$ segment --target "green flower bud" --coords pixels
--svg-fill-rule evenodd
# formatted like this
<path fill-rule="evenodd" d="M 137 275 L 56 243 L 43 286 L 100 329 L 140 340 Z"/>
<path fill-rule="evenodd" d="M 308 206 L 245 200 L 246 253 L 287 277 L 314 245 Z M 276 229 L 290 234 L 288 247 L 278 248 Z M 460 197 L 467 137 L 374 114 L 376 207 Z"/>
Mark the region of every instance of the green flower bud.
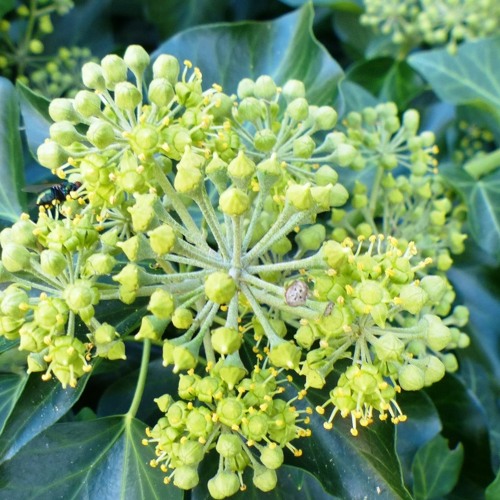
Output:
<path fill-rule="evenodd" d="M 97 304 L 99 300 L 99 294 L 97 288 L 92 286 L 92 282 L 84 280 L 77 280 L 65 288 L 63 295 L 68 306 L 74 313 L 79 313 L 81 309 Z"/>
<path fill-rule="evenodd" d="M 238 188 L 228 188 L 220 195 L 219 202 L 219 206 L 222 212 L 230 216 L 241 216 L 249 209 L 250 205 L 250 198 L 245 192 Z"/>
<path fill-rule="evenodd" d="M 425 375 L 423 370 L 415 365 L 411 364 L 403 366 L 399 371 L 398 375 L 399 379 L 398 380 L 399 384 L 403 390 L 412 391 L 420 390 L 424 387 L 425 381 Z"/>
<path fill-rule="evenodd" d="M 50 138 L 61 146 L 66 147 L 70 145 L 74 142 L 82 138 L 71 122 L 65 120 L 57 122 L 51 125 L 49 130 Z"/>
<path fill-rule="evenodd" d="M 82 70 L 82 81 L 86 87 L 94 90 L 103 91 L 106 89 L 105 82 L 101 66 L 96 63 L 92 62 L 88 62 L 83 65 Z"/>
<path fill-rule="evenodd" d="M 176 308 L 172 316 L 172 323 L 176 328 L 181 329 L 188 329 L 191 325 L 193 321 L 193 315 L 190 309 L 183 308 Z"/>
<path fill-rule="evenodd" d="M 227 273 L 222 271 L 218 271 L 211 274 L 206 278 L 205 285 L 205 293 L 208 299 L 218 304 L 228 304 L 234 295 L 235 295 L 237 288 L 236 284 L 232 277 Z"/>
<path fill-rule="evenodd" d="M 254 81 L 249 78 L 243 78 L 238 84 L 237 90 L 237 94 L 240 99 L 242 99 L 246 97 L 253 97 L 254 95 L 254 89 L 255 85 Z"/>
<path fill-rule="evenodd" d="M 55 170 L 62 166 L 68 159 L 68 155 L 65 150 L 60 147 L 56 142 L 47 140 L 39 146 L 37 150 L 37 159 L 41 165 L 52 170 Z"/>
<path fill-rule="evenodd" d="M 234 426 L 239 426 L 242 420 L 245 415 L 246 411 L 244 403 L 239 399 L 235 397 L 228 397 L 219 401 L 216 409 L 216 413 L 220 422 L 225 425 L 231 428 Z"/>
<path fill-rule="evenodd" d="M 262 413 L 258 412 L 260 413 L 255 413 L 243 419 L 241 428 L 243 434 L 247 439 L 255 441 L 262 441 L 265 437 L 268 431 L 268 425 L 269 419 L 268 415 L 263 412 Z"/>
<path fill-rule="evenodd" d="M 106 85 L 109 90 L 114 90 L 116 84 L 127 80 L 127 66 L 122 58 L 113 54 L 111 54 L 104 57 L 101 61 L 101 66 Z"/>
<path fill-rule="evenodd" d="M 326 230 L 324 224 L 315 224 L 301 230 L 295 237 L 295 241 L 300 249 L 304 252 L 311 251 L 315 251 L 319 249 L 323 243 L 325 239 L 326 235 Z"/>
<path fill-rule="evenodd" d="M 405 348 L 404 342 L 399 339 L 396 334 L 389 332 L 383 335 L 376 340 L 373 344 L 376 356 L 382 361 L 394 361 L 392 360 L 400 361 Z"/>
<path fill-rule="evenodd" d="M 327 165 L 322 165 L 315 173 L 315 183 L 319 186 L 326 186 L 330 183 L 333 187 L 337 183 L 338 179 L 338 174 L 334 169 Z"/>
<path fill-rule="evenodd" d="M 97 120 L 92 123 L 88 129 L 86 135 L 89 142 L 95 146 L 100 149 L 104 149 L 115 141 L 115 135 L 113 127 L 108 123 L 102 120 Z"/>
<path fill-rule="evenodd" d="M 440 381 L 444 376 L 446 371 L 443 363 L 438 357 L 434 356 L 429 356 L 426 360 L 426 366 L 424 371 L 425 375 L 425 386 L 429 386 L 436 382 Z"/>
<path fill-rule="evenodd" d="M 142 101 L 142 95 L 138 88 L 129 82 L 125 81 L 126 82 L 120 82 L 116 84 L 114 92 L 114 99 L 117 106 L 120 110 L 129 111 L 134 111 L 139 105 Z"/>
<path fill-rule="evenodd" d="M 241 149 L 236 158 L 231 161 L 228 166 L 227 170 L 230 177 L 235 182 L 238 187 L 243 188 L 248 184 L 255 172 L 255 163 L 249 158 L 245 154 Z"/>
<path fill-rule="evenodd" d="M 135 232 L 146 232 L 149 228 L 156 220 L 156 215 L 155 208 L 159 203 L 156 195 L 147 193 L 148 194 L 135 194 L 135 204 L 127 209 L 130 212 L 132 220 L 132 225 Z"/>
<path fill-rule="evenodd" d="M 301 97 L 305 97 L 306 92 L 305 91 L 305 87 L 303 82 L 298 80 L 293 79 L 287 81 L 284 85 L 282 89 L 282 94 L 288 102 Z"/>
<path fill-rule="evenodd" d="M 289 342 L 281 342 L 277 345 L 272 347 L 268 355 L 269 360 L 275 367 L 282 367 L 298 371 L 301 355 L 301 349 L 296 345 Z"/>
<path fill-rule="evenodd" d="M 136 264 L 130 263 L 125 266 L 118 274 L 112 276 L 112 280 L 116 281 L 120 283 L 120 297 L 123 302 L 128 303 L 132 303 L 135 299 L 135 295 L 140 286 L 141 270 Z"/>
<path fill-rule="evenodd" d="M 40 255 L 40 262 L 41 268 L 43 272 L 50 276 L 57 276 L 61 274 L 65 269 L 67 265 L 67 261 L 64 255 L 60 252 L 53 250 L 43 250 Z"/>
<path fill-rule="evenodd" d="M 224 355 L 230 354 L 236 351 L 240 348 L 242 341 L 242 335 L 235 329 L 227 327 L 221 327 L 211 331 L 211 340 L 212 346 L 217 353 Z"/>
<path fill-rule="evenodd" d="M 287 106 L 286 112 L 293 120 L 298 121 L 303 121 L 307 119 L 309 115 L 309 105 L 306 99 L 302 97 L 299 97 L 290 102 Z"/>
<path fill-rule="evenodd" d="M 174 479 L 173 484 L 178 487 L 185 490 L 189 490 L 193 488 L 198 485 L 199 481 L 199 476 L 197 471 L 194 467 L 183 465 L 175 469 L 174 475 Z"/>
<path fill-rule="evenodd" d="M 272 444 L 270 444 L 263 448 L 260 455 L 260 459 L 263 465 L 269 469 L 278 469 L 282 465 L 284 460 L 284 456 L 282 448 Z"/>
<path fill-rule="evenodd" d="M 403 115 L 403 126 L 407 131 L 409 135 L 415 135 L 418 131 L 420 119 L 419 112 L 414 109 L 410 109 L 405 111 Z"/>
<path fill-rule="evenodd" d="M 276 154 L 274 152 L 269 159 L 264 160 L 258 164 L 256 168 L 259 181 L 260 184 L 270 187 L 280 180 L 282 176 L 282 168 L 276 158 Z"/>
<path fill-rule="evenodd" d="M 309 135 L 304 135 L 293 141 L 293 155 L 298 158 L 302 158 L 306 159 L 311 157 L 314 152 L 316 145 L 313 139 Z"/>
<path fill-rule="evenodd" d="M 423 278 L 420 282 L 420 287 L 427 293 L 429 300 L 433 303 L 439 303 L 442 299 L 448 288 L 447 282 L 442 277 L 434 275 L 428 275 Z"/>
<path fill-rule="evenodd" d="M 73 103 L 75 111 L 83 117 L 85 118 L 89 118 L 93 116 L 97 116 L 100 114 L 101 106 L 101 101 L 98 95 L 91 91 L 83 90 L 78 92 L 75 96 Z"/>
<path fill-rule="evenodd" d="M 109 345 L 105 357 L 111 361 L 116 360 L 126 360 L 125 345 L 123 341 L 116 341 Z"/>
<path fill-rule="evenodd" d="M 169 394 L 165 394 L 156 399 L 155 397 L 154 401 L 157 405 L 159 409 L 162 413 L 166 413 L 170 407 L 173 403 L 174 402 L 172 396 Z"/>
<path fill-rule="evenodd" d="M 25 316 L 26 312 L 25 306 L 29 303 L 29 298 L 26 292 L 15 285 L 9 285 L 5 291 L 5 293 L 1 300 L 0 310 L 4 315 L 16 318 L 22 318 Z"/>
<path fill-rule="evenodd" d="M 161 339 L 161 335 L 162 337 L 169 320 L 161 319 L 153 315 L 147 315 L 142 317 L 141 325 L 137 333 L 134 338 L 137 340 L 148 339 L 156 341 Z"/>
<path fill-rule="evenodd" d="M 452 373 L 457 371 L 458 369 L 458 362 L 456 356 L 452 353 L 447 353 L 442 357 L 442 361 L 444 365 L 447 372 Z"/>
<path fill-rule="evenodd" d="M 245 97 L 239 104 L 237 111 L 237 116 L 238 120 L 243 121 L 247 121 L 254 122 L 258 119 L 263 115 L 265 109 L 260 101 L 253 97 Z"/>
<path fill-rule="evenodd" d="M 426 304 L 428 301 L 429 297 L 425 290 L 419 286 L 412 284 L 401 286 L 398 303 L 402 308 L 402 309 L 407 311 L 414 315 L 418 314 Z"/>
<path fill-rule="evenodd" d="M 8 243 L 2 247 L 2 252 L 1 261 L 6 270 L 13 273 L 29 270 L 31 266 L 30 262 L 31 254 L 24 246 L 14 243 Z"/>
<path fill-rule="evenodd" d="M 129 45 L 125 51 L 123 58 L 126 65 L 127 65 L 137 78 L 140 78 L 148 66 L 150 62 L 150 58 L 148 54 L 141 45 Z"/>
<path fill-rule="evenodd" d="M 33 353 L 33 352 L 28 355 L 27 360 L 27 373 L 31 373 L 40 372 L 46 371 L 48 366 L 44 359 L 43 360 L 44 354 L 42 353 Z"/>
<path fill-rule="evenodd" d="M 199 346 L 194 344 L 190 345 L 188 342 L 188 344 L 177 346 L 175 346 L 172 353 L 174 366 L 172 372 L 177 373 L 182 370 L 189 370 L 195 368 L 198 360 Z"/>
<path fill-rule="evenodd" d="M 348 247 L 344 247 L 339 243 L 335 241 L 328 241 L 322 246 L 322 251 L 324 258 L 329 266 L 333 269 L 337 269 L 347 260 L 348 256 L 352 253 Z"/>
<path fill-rule="evenodd" d="M 352 146 L 348 144 L 340 143 L 337 147 L 334 153 L 334 159 L 338 164 L 338 165 L 342 167 L 346 167 L 350 165 L 354 160 L 358 154 L 358 151 Z"/>
<path fill-rule="evenodd" d="M 64 98 L 56 98 L 50 102 L 48 110 L 50 116 L 54 122 L 61 122 L 65 121 L 70 123 L 75 124 L 79 123 L 81 118 L 75 110 L 74 105 L 72 99 Z"/>
<path fill-rule="evenodd" d="M 174 187 L 178 193 L 183 194 L 192 194 L 202 185 L 203 181 L 203 175 L 201 171 L 197 168 L 191 167 L 185 167 L 178 170 L 174 180 Z"/>
<path fill-rule="evenodd" d="M 157 57 L 152 66 L 154 78 L 166 78 L 173 86 L 177 81 L 180 70 L 179 61 L 174 56 L 166 54 L 162 54 Z"/>
<path fill-rule="evenodd" d="M 267 492 L 272 490 L 276 487 L 277 481 L 277 476 L 275 470 L 267 468 L 263 466 L 254 466 L 253 483 L 256 487 L 262 491 Z"/>
<path fill-rule="evenodd" d="M 237 474 L 226 470 L 222 470 L 209 480 L 207 484 L 209 492 L 212 498 L 217 499 L 223 499 L 236 494 L 240 487 L 240 482 Z"/>
<path fill-rule="evenodd" d="M 448 251 L 448 250 L 445 249 L 438 253 L 437 262 L 437 269 L 440 271 L 448 271 L 451 267 L 453 263 L 453 260 L 450 255 Z"/>
<path fill-rule="evenodd" d="M 275 134 L 269 129 L 264 129 L 257 131 L 254 137 L 254 144 L 256 149 L 263 152 L 267 152 L 271 151 L 277 142 L 277 138 Z"/>
<path fill-rule="evenodd" d="M 114 341 L 119 336 L 113 326 L 106 323 L 103 323 L 94 331 L 93 336 L 93 340 L 96 345 L 104 345 L 109 344 Z"/>
<path fill-rule="evenodd" d="M 293 205 L 297 210 L 308 210 L 312 208 L 314 204 L 314 200 L 311 193 L 311 188 L 309 183 L 304 184 L 292 184 L 288 186 L 285 196 L 286 196 L 286 201 Z"/>
<path fill-rule="evenodd" d="M 152 249 L 156 254 L 161 256 L 166 254 L 170 252 L 173 248 L 175 244 L 176 240 L 176 235 L 173 229 L 168 224 L 164 224 L 159 226 L 153 230 L 148 232 L 149 239 L 149 243 Z"/>
<path fill-rule="evenodd" d="M 305 326 L 300 326 L 294 336 L 294 338 L 299 346 L 305 349 L 309 350 L 316 339 L 316 333 L 310 325 L 303 325 Z"/>
<path fill-rule="evenodd" d="M 163 289 L 159 288 L 154 291 L 151 296 L 147 308 L 153 314 L 160 319 L 166 320 L 170 319 L 174 311 L 174 300 L 172 295 L 167 291 Z"/>
<path fill-rule="evenodd" d="M 426 337 L 427 346 L 436 351 L 440 351 L 446 348 L 452 339 L 452 334 L 450 329 L 445 325 L 440 317 L 435 315 L 427 314 L 423 316 L 423 321 L 427 322 Z"/>
<path fill-rule="evenodd" d="M 230 356 L 229 356 L 222 360 L 223 364 L 218 367 L 219 377 L 227 384 L 229 389 L 232 390 L 241 380 L 246 375 L 246 371 L 241 362 L 242 361 L 232 363 Z"/>
<path fill-rule="evenodd" d="M 175 95 L 174 90 L 172 86 L 169 81 L 165 78 L 156 78 L 151 81 L 148 90 L 148 97 L 149 101 L 160 107 L 168 106 L 172 101 Z"/>
<path fill-rule="evenodd" d="M 237 435 L 232 433 L 222 433 L 219 437 L 216 445 L 216 449 L 219 454 L 226 458 L 234 457 L 243 450 L 241 438 Z"/>
<path fill-rule="evenodd" d="M 266 75 L 261 75 L 255 82 L 254 89 L 254 93 L 255 97 L 266 100 L 271 100 L 275 97 L 277 90 L 276 84 L 270 76 Z"/>
<path fill-rule="evenodd" d="M 98 276 L 107 275 L 111 273 L 116 264 L 116 260 L 111 254 L 96 253 L 89 256 L 85 262 L 84 269 L 82 275 L 87 276 Z"/>
<path fill-rule="evenodd" d="M 189 440 L 181 443 L 177 451 L 177 456 L 181 462 L 185 465 L 196 465 L 202 461 L 204 454 L 203 445 L 197 441 Z"/>
<path fill-rule="evenodd" d="M 338 116 L 336 110 L 329 106 L 322 106 L 315 110 L 314 115 L 314 125 L 317 130 L 330 130 L 334 128 L 337 122 Z"/>

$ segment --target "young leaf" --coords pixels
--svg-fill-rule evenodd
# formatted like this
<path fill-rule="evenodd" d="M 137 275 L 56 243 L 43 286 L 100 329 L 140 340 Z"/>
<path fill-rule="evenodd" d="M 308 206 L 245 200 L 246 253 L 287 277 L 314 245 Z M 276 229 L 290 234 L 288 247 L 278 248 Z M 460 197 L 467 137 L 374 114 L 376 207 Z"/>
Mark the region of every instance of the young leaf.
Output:
<path fill-rule="evenodd" d="M 412 470 L 414 477 L 414 496 L 416 500 L 425 499 L 439 498 L 451 492 L 457 481 L 463 461 L 464 455 L 464 450 L 462 445 L 458 444 L 454 450 L 449 450 L 447 440 L 440 435 L 438 435 L 418 451 L 413 462 Z"/>
<path fill-rule="evenodd" d="M 239 81 L 244 77 L 255 78 L 264 74 L 270 75 L 278 85 L 295 78 L 303 81 L 307 90 L 307 98 L 316 104 L 332 104 L 336 93 L 336 87 L 343 74 L 342 69 L 313 36 L 311 28 L 313 19 L 313 11 L 309 4 L 302 9 L 269 22 L 249 22 L 226 24 L 218 24 L 190 29 L 174 37 L 159 47 L 154 55 L 169 53 L 175 55 L 180 61 L 188 59 L 201 69 L 206 84 L 219 83 L 227 94 L 235 92 Z"/>

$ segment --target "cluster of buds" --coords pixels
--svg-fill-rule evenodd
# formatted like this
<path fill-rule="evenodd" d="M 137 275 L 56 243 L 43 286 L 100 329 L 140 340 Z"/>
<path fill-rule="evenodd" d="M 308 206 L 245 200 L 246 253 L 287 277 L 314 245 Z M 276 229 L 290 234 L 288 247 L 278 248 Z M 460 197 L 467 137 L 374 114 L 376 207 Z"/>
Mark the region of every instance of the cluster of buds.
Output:
<path fill-rule="evenodd" d="M 124 359 L 125 344 L 112 325 L 99 322 L 97 304 L 114 299 L 133 305 L 139 297 L 149 301 L 134 340 L 163 346 L 163 363 L 180 376 L 179 398 L 164 395 L 156 402 L 165 415 L 149 432 L 149 442 L 155 442 L 157 457 L 151 464 L 173 471 L 166 478 L 185 490 L 198 484 L 198 465 L 214 447 L 220 458 L 218 473 L 207 484 L 212 497 L 223 498 L 244 487 L 242 472 L 249 465 L 254 471 L 253 481 L 262 491 L 273 489 L 285 447 L 300 455 L 290 441 L 308 434 L 299 410 L 280 396 L 292 372 L 305 383 L 296 399 L 304 399 L 307 387 L 329 387 L 335 362 L 349 357 L 353 364 L 341 375 L 324 406 L 334 404 L 333 414 L 351 415 L 354 435 L 358 424 L 369 425 L 374 410 L 398 423 L 403 417 L 395 400 L 398 390 L 416 390 L 434 382 L 457 367 L 453 354 L 442 351 L 465 346 L 469 339 L 454 326 L 463 326 L 467 315 L 461 308 L 450 314 L 454 293 L 447 281 L 429 272 L 431 258 L 409 241 L 412 228 L 397 231 L 404 212 L 380 212 L 379 193 L 387 188 L 415 198 L 417 185 L 427 213 L 442 211 L 446 220 L 450 212 L 423 174 L 435 168 L 431 134 L 417 134 L 418 114 L 407 111 L 400 125 L 394 105 L 385 105 L 346 117 L 344 131 L 335 129 L 338 115 L 332 107 L 309 105 L 303 84 L 293 79 L 280 87 L 268 76 L 240 82 L 237 95 L 225 95 L 217 84 L 203 91 L 201 72 L 185 60 L 184 69 L 173 56 L 162 54 L 152 63 L 142 47 L 130 46 L 122 58 L 113 54 L 83 66 L 84 89 L 71 98 L 53 99 L 48 111 L 54 120 L 48 140 L 37 149 L 40 163 L 67 181 L 58 211 L 44 203 L 37 223 L 24 218 L 2 234 L 4 281 L 12 282 L 0 304 L 2 335 L 21 340 L 21 348 L 30 351 L 29 369 L 54 373 L 64 384 L 73 385 L 90 366 L 91 356 Z M 374 185 L 373 212 L 364 209 L 361 183 L 355 187 L 350 208 L 344 209 L 350 194 L 339 181 L 338 167 L 371 167 L 381 172 Z M 409 181 L 392 177 L 391 171 L 401 163 L 414 173 Z M 352 229 L 360 237 L 357 249 L 339 234 Z M 368 217 L 369 230 L 349 218 L 349 211 Z M 436 222 L 437 231 L 423 231 L 435 245 L 445 230 Z M 329 239 L 322 218 L 331 214 L 336 228 Z M 379 229 L 374 222 L 387 214 L 389 223 Z M 88 330 L 74 332 L 77 315 Z M 244 343 L 253 347 L 249 356 L 240 356 Z M 70 376 L 61 375 L 60 364 Z M 404 235 L 397 242 L 391 235 Z"/>
<path fill-rule="evenodd" d="M 264 493 L 275 488 L 277 481 L 276 470 L 283 464 L 284 458 L 283 448 L 288 448 L 298 457 L 302 453 L 290 441 L 311 434 L 299 424 L 308 422 L 312 409 L 296 410 L 292 400 L 287 401 L 280 396 L 284 390 L 279 379 L 280 372 L 272 368 L 255 367 L 247 378 L 245 369 L 226 358 L 214 366 L 207 368 L 208 375 L 201 377 L 192 370 L 180 377 L 178 391 L 180 400 L 175 401 L 168 393 L 155 400 L 161 412 L 166 413 L 152 429 L 147 429 L 148 438 L 142 442 L 146 445 L 154 443 L 157 458 L 150 463 L 154 467 L 160 466 L 165 475 L 165 483 L 171 482 L 183 489 L 191 489 L 199 483 L 198 467 L 205 456 L 214 448 L 219 457 L 217 474 L 208 481 L 208 488 L 212 498 L 224 498 L 246 489 L 242 475 L 247 467 L 253 468 L 253 484 Z"/>
<path fill-rule="evenodd" d="M 446 272 L 451 266 L 453 261 L 451 255 L 463 253 L 466 235 L 462 230 L 466 213 L 465 204 L 456 202 L 437 173 L 437 162 L 434 155 L 438 152 L 433 133 L 425 132 L 418 134 L 419 118 L 417 111 L 411 109 L 404 112 L 400 123 L 396 106 L 391 102 L 357 112 L 349 113 L 343 123 L 348 140 L 359 152 L 351 164 L 352 169 L 374 169 L 374 178 L 370 186 L 357 179 L 352 186 L 351 209 L 333 209 L 331 222 L 334 227 L 332 238 L 341 243 L 347 236 L 368 238 L 371 234 L 386 234 L 397 238 L 403 246 L 414 240 L 421 258 L 432 258 L 433 265 L 428 268 Z M 402 169 L 410 170 L 410 176 L 399 173 Z"/>
<path fill-rule="evenodd" d="M 410 0 L 400 1 L 364 0 L 365 10 L 361 17 L 361 23 L 375 28 L 384 35 L 389 35 L 394 43 L 402 47 L 406 53 L 413 48 L 424 43 L 430 45 L 446 45 L 451 54 L 456 52 L 457 44 L 465 40 L 472 40 L 493 35 L 496 31 L 500 23 L 500 8 L 495 0 L 483 0 L 478 2 L 473 0 Z"/>

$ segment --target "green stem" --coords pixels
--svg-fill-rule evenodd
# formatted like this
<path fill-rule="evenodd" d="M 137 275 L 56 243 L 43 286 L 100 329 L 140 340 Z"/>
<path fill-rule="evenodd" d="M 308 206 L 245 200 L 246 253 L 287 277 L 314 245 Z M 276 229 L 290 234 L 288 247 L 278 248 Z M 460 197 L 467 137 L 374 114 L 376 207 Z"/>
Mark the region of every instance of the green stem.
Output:
<path fill-rule="evenodd" d="M 303 259 L 277 263 L 248 266 L 247 270 L 249 274 L 257 274 L 263 272 L 286 271 L 290 271 L 304 269 L 311 269 L 322 268 L 327 269 L 327 266 L 320 255 L 317 253 L 312 256 Z"/>
<path fill-rule="evenodd" d="M 487 154 L 481 155 L 470 160 L 464 165 L 464 169 L 475 179 L 477 180 L 486 175 L 494 171 L 500 167 L 500 149 L 499 149 Z"/>
<path fill-rule="evenodd" d="M 149 339 L 145 339 L 143 343 L 143 350 L 139 375 L 137 382 L 135 391 L 132 402 L 126 416 L 129 420 L 135 417 L 137 413 L 142 397 L 144 391 L 147 374 L 149 363 L 151 347 L 151 342 Z"/>
<path fill-rule="evenodd" d="M 375 212 L 379 194 L 379 191 L 384 172 L 384 168 L 378 167 L 376 171 L 376 175 L 372 185 L 372 188 L 368 207 L 370 211 L 372 221 L 375 214 Z"/>

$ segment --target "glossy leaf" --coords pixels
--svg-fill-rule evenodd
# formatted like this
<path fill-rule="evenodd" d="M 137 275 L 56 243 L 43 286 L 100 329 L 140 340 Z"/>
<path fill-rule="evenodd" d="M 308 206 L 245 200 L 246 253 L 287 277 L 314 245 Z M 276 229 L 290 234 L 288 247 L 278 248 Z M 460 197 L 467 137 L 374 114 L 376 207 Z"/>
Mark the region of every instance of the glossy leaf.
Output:
<path fill-rule="evenodd" d="M 23 390 L 27 380 L 27 375 L 21 375 L 2 373 L 0 376 L 0 434 L 1 434 L 7 420 L 18 400 L 20 395 Z"/>
<path fill-rule="evenodd" d="M 362 8 L 362 2 L 355 0 L 312 0 L 312 2 L 313 5 L 317 7 L 329 7 L 333 9 L 343 10 L 348 11 L 359 12 Z M 311 0 L 280 0 L 282 2 L 292 7 L 300 7 L 307 3 L 311 1 Z"/>
<path fill-rule="evenodd" d="M 499 498 L 500 496 L 500 472 L 499 470 L 495 479 L 487 488 L 485 492 L 485 496 L 486 500 L 495 500 Z"/>
<path fill-rule="evenodd" d="M 423 76 L 441 99 L 456 104 L 467 104 L 488 111 L 495 116 L 500 125 L 500 68 L 498 64 L 498 54 L 500 50 L 500 37 L 495 37 L 462 44 L 455 55 L 451 55 L 446 49 L 439 49 L 421 52 L 410 56 L 408 60 L 409 64 Z"/>
<path fill-rule="evenodd" d="M 500 258 L 500 169 L 479 179 L 475 179 L 463 170 L 456 167 L 447 167 L 439 171 L 462 196 L 468 208 L 468 215 L 469 229 L 477 244 L 485 251 Z"/>
<path fill-rule="evenodd" d="M 416 500 L 426 499 L 439 498 L 451 492 L 457 481 L 463 461 L 464 455 L 464 451 L 461 443 L 453 450 L 449 449 L 447 440 L 440 435 L 438 435 L 418 451 L 415 457 L 412 469 L 413 471 L 414 485 L 413 492 Z"/>
<path fill-rule="evenodd" d="M 20 114 L 18 101 L 15 89 L 8 79 L 0 78 L 0 121 L 1 125 L 0 130 L 0 218 L 6 221 L 14 222 L 25 208 L 26 198 L 21 190 L 24 185 L 23 164 L 23 158 L 20 131 Z"/>
<path fill-rule="evenodd" d="M 341 115 L 345 115 L 351 111 L 359 111 L 366 107 L 375 106 L 379 101 L 369 92 L 357 83 L 347 80 L 342 80 L 339 85 L 339 104 L 337 104 L 337 110 Z"/>
<path fill-rule="evenodd" d="M 143 446 L 141 442 L 145 435 L 145 425 L 138 420 L 125 417 L 114 417 L 81 422 L 60 423 L 53 426 L 38 437 L 11 460 L 0 466 L 0 487 L 4 495 L 12 500 L 53 498 L 98 498 L 102 500 L 115 500 L 120 499 L 149 500 L 169 498 L 173 500 L 182 498 L 183 493 L 172 486 L 166 486 L 163 482 L 164 473 L 149 466 L 149 462 L 154 456 L 154 448 L 150 446 Z"/>
<path fill-rule="evenodd" d="M 227 24 L 220 24 L 190 29 L 174 37 L 159 47 L 155 54 L 168 53 L 175 55 L 181 61 L 188 59 L 201 69 L 206 87 L 215 82 L 223 86 L 225 93 L 235 93 L 239 81 L 244 77 L 255 78 L 264 74 L 271 75 L 279 86 L 292 77 L 304 81 L 309 99 L 316 104 L 332 104 L 336 93 L 336 87 L 343 74 L 342 69 L 328 54 L 324 47 L 314 38 L 311 29 L 313 18 L 312 6 L 308 5 L 301 9 L 270 22 L 250 22 Z"/>
<path fill-rule="evenodd" d="M 0 460 L 5 461 L 13 457 L 19 450 L 36 436 L 54 424 L 69 410 L 78 399 L 85 385 L 87 377 L 82 378 L 75 389 L 63 389 L 59 383 L 54 381 L 43 382 L 38 373 L 30 377 L 21 395 L 17 400 L 15 407 L 10 414 L 0 437 Z"/>

